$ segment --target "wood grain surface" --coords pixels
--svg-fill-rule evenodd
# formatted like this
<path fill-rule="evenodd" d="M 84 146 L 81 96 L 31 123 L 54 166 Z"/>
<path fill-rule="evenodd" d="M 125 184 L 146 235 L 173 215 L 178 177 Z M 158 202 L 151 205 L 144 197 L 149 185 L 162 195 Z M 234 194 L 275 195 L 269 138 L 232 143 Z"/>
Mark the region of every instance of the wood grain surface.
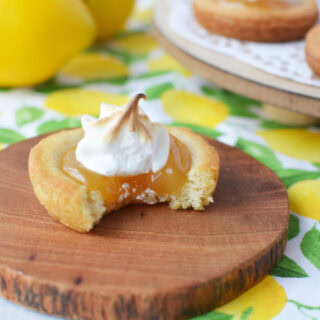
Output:
<path fill-rule="evenodd" d="M 42 138 L 34 138 L 14 145 L 0 152 L 0 292 L 3 297 L 38 311 L 67 318 L 92 320 L 123 319 L 185 319 L 204 313 L 233 299 L 265 277 L 281 259 L 287 241 L 288 213 L 287 193 L 284 186 L 273 172 L 254 159 L 240 151 L 213 140 L 209 142 L 218 149 L 221 160 L 221 173 L 213 204 L 201 213 L 190 210 L 172 211 L 165 204 L 152 206 L 144 205 L 130 206 L 106 216 L 90 234 L 83 234 L 72 231 L 50 217 L 35 197 L 28 175 L 27 166 L 29 150 Z"/>
<path fill-rule="evenodd" d="M 161 46 L 180 62 L 193 72 L 199 75 L 221 87 L 238 93 L 246 96 L 287 110 L 309 115 L 320 118 L 320 88 L 313 86 L 300 83 L 273 75 L 248 65 L 233 57 L 204 48 L 180 37 L 171 29 L 168 20 L 173 2 L 169 0 L 158 1 L 154 11 L 153 24 L 153 31 Z"/>

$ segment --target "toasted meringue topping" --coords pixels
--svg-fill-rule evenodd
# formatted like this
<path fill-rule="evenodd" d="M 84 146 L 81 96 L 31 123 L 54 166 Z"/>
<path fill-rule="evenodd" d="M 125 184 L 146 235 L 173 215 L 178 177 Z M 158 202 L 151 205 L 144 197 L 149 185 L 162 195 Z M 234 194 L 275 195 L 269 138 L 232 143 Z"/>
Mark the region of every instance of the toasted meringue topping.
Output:
<path fill-rule="evenodd" d="M 170 145 L 170 138 L 165 128 L 160 123 L 152 123 L 148 116 L 139 108 L 138 103 L 141 98 L 146 99 L 145 94 L 138 94 L 126 105 L 121 107 L 105 104 L 101 104 L 100 118 L 96 119 L 90 116 L 86 115 L 82 117 L 82 126 L 85 133 L 84 137 L 79 143 L 76 150 L 76 159 L 86 168 L 97 173 L 108 176 L 130 176 L 151 172 L 149 171 L 157 172 L 163 168 L 168 160 Z"/>

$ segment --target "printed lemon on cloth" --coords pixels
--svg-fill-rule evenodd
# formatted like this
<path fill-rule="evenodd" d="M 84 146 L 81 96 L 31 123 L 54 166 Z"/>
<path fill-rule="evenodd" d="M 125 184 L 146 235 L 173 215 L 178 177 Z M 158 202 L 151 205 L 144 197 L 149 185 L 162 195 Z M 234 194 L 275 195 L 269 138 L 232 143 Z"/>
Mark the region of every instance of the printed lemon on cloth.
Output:
<path fill-rule="evenodd" d="M 294 212 L 303 216 L 314 219 L 320 221 L 320 180 L 305 180 L 297 183 L 291 186 L 288 191 L 290 209 Z"/>
<path fill-rule="evenodd" d="M 150 70 L 154 72 L 161 71 L 176 71 L 187 77 L 193 76 L 192 75 L 192 73 L 185 68 L 183 66 L 170 56 L 166 54 L 149 61 L 148 65 Z"/>
<path fill-rule="evenodd" d="M 78 55 L 69 62 L 60 72 L 61 75 L 69 77 L 80 78 L 87 80 L 109 79 L 122 77 L 128 75 L 129 73 L 127 66 L 123 62 L 117 58 L 106 54 L 94 53 L 84 53 L 79 55 Z"/>
<path fill-rule="evenodd" d="M 88 7 L 96 22 L 98 31 L 98 38 L 103 39 L 108 38 L 116 33 L 122 29 L 134 6 L 135 0 L 86 0 L 84 1 Z"/>
<path fill-rule="evenodd" d="M 239 320 L 243 319 L 256 320 L 268 320 L 280 313 L 286 303 L 287 298 L 285 291 L 271 276 L 267 276 L 265 279 L 243 294 L 234 300 L 223 306 L 215 310 L 213 314 L 222 314 L 221 317 L 212 317 L 212 319 L 230 319 Z M 231 318 L 223 317 L 223 315 L 227 315 L 234 316 Z"/>
<path fill-rule="evenodd" d="M 264 138 L 268 146 L 272 149 L 290 157 L 308 161 L 316 162 L 320 162 L 320 132 L 314 131 L 309 131 L 305 129 L 275 129 L 277 130 L 259 131 L 258 130 L 257 134 Z"/>
<path fill-rule="evenodd" d="M 69 59 L 77 53 L 89 46 L 94 39 L 96 32 L 95 24 L 89 12 L 85 6 L 82 0 L 48 0 L 44 1 L 32 0 L 25 1 L 17 0 L 1 0 L 0 5 L 0 86 L 24 86 L 37 84 L 53 76 L 58 69 Z"/>
<path fill-rule="evenodd" d="M 120 106 L 129 101 L 129 98 L 125 95 L 107 93 L 102 91 L 98 91 L 82 89 L 65 89 L 56 91 L 48 95 L 45 101 L 45 106 L 64 115 L 69 116 L 76 116 L 84 114 L 97 115 L 99 114 L 100 108 L 101 103 L 105 102 L 116 105 Z"/>
<path fill-rule="evenodd" d="M 110 46 L 119 49 L 126 51 L 132 54 L 147 54 L 151 51 L 155 49 L 159 46 L 158 44 L 152 35 L 146 33 L 140 32 L 139 33 L 135 33 L 127 35 L 122 36 L 116 39 L 110 43 Z"/>
<path fill-rule="evenodd" d="M 215 100 L 185 91 L 181 91 L 172 89 L 165 92 L 161 97 L 164 110 L 172 117 L 174 121 L 179 122 L 191 123 L 202 126 L 209 127 L 213 127 L 226 119 L 229 114 L 229 109 L 224 103 L 216 101 Z"/>
<path fill-rule="evenodd" d="M 152 10 L 148 8 L 146 9 L 135 9 L 132 15 L 133 22 L 134 21 L 136 21 L 142 24 L 147 24 L 151 23 L 152 19 Z"/>

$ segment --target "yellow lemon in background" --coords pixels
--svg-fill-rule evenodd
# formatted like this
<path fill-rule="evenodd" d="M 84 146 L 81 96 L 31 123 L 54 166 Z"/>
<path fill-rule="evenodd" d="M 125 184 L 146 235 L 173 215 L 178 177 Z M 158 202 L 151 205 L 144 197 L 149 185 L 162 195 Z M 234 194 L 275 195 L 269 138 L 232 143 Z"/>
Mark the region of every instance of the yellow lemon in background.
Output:
<path fill-rule="evenodd" d="M 277 130 L 259 131 L 258 130 L 257 134 L 264 138 L 268 146 L 272 149 L 290 157 L 313 162 L 320 162 L 320 132 L 315 132 L 304 129 L 275 129 Z"/>
<path fill-rule="evenodd" d="M 179 63 L 174 59 L 170 56 L 165 54 L 162 56 L 149 61 L 148 65 L 150 70 L 155 72 L 158 71 L 162 71 L 169 70 L 176 71 L 182 74 L 187 77 L 193 76 L 192 75 L 192 73 L 185 68 Z"/>
<path fill-rule="evenodd" d="M 101 103 L 107 103 L 120 106 L 124 104 L 129 101 L 128 97 L 124 95 L 107 93 L 102 91 L 97 91 L 82 89 L 67 89 L 63 90 L 56 91 L 48 95 L 45 101 L 45 106 L 64 115 L 69 116 L 75 116 L 85 114 L 95 115 L 99 115 L 100 111 L 100 107 Z"/>
<path fill-rule="evenodd" d="M 25 1 L 17 0 L 1 0 L 0 6 L 0 86 L 21 86 L 38 84 L 54 75 L 57 70 L 68 60 L 77 53 L 90 45 L 94 39 L 96 31 L 95 23 L 82 0 L 48 0 L 44 1 L 32 0 Z"/>
<path fill-rule="evenodd" d="M 127 67 L 122 61 L 115 57 L 109 55 L 97 53 L 85 53 L 78 55 L 69 62 L 60 72 L 60 74 L 71 77 L 80 78 L 88 80 L 97 79 L 108 79 L 120 77 L 127 76 L 129 72 Z"/>
<path fill-rule="evenodd" d="M 165 92 L 161 97 L 164 110 L 172 117 L 174 121 L 179 122 L 191 123 L 202 126 L 213 127 L 226 119 L 229 114 L 229 108 L 223 103 L 218 101 L 185 91 L 181 91 L 172 89 Z"/>
<path fill-rule="evenodd" d="M 147 54 L 151 51 L 155 49 L 159 46 L 154 37 L 149 34 L 140 32 L 139 33 L 131 34 L 124 36 L 121 37 L 113 41 L 110 45 L 115 48 L 127 51 L 128 52 L 134 54 Z"/>
<path fill-rule="evenodd" d="M 271 276 L 267 276 L 266 278 L 249 290 L 236 299 L 221 307 L 215 310 L 215 311 L 228 314 L 234 316 L 233 320 L 240 319 L 242 314 L 246 309 L 250 308 L 249 310 L 250 316 L 245 319 L 252 320 L 269 320 L 281 312 L 286 303 L 287 298 L 285 291 Z"/>
<path fill-rule="evenodd" d="M 116 33 L 122 29 L 134 6 L 134 0 L 85 0 L 84 2 L 86 3 L 96 22 L 98 31 L 98 39 L 104 39 L 109 38 Z"/>
<path fill-rule="evenodd" d="M 320 180 L 305 180 L 296 183 L 290 187 L 288 191 L 290 210 L 296 213 L 306 217 L 315 219 L 320 221 Z"/>

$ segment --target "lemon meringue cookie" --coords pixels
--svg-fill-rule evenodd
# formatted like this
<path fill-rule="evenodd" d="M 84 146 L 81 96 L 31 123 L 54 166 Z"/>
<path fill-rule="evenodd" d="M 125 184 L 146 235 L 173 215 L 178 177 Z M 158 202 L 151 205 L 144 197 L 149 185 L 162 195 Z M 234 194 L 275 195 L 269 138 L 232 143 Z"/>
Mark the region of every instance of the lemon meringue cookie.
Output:
<path fill-rule="evenodd" d="M 82 232 L 88 232 L 105 214 L 131 203 L 139 203 L 154 204 L 158 202 L 168 202 L 171 209 L 190 208 L 201 210 L 212 201 L 212 195 L 216 187 L 219 170 L 219 157 L 214 148 L 202 137 L 185 128 L 167 127 L 151 122 L 138 106 L 138 101 L 146 96 L 139 94 L 123 107 L 110 106 L 106 104 L 102 105 L 99 120 L 85 115 L 82 119 L 83 129 L 76 129 L 59 132 L 43 139 L 31 150 L 29 160 L 29 174 L 36 196 L 51 215 L 70 228 Z"/>

